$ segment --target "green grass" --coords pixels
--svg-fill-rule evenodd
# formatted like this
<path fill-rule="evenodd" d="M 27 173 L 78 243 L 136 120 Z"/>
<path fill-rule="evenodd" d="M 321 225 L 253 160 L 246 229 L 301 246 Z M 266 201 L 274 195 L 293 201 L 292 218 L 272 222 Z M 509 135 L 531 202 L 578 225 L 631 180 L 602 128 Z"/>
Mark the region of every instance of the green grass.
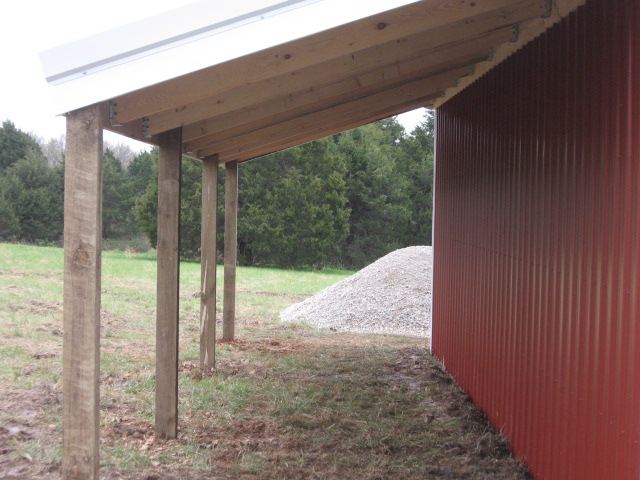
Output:
<path fill-rule="evenodd" d="M 280 324 L 277 316 L 282 309 L 352 274 L 347 271 L 296 271 L 267 268 L 237 268 L 237 342 L 217 344 L 217 370 L 203 373 L 198 367 L 200 265 L 183 261 L 180 272 L 180 353 L 179 396 L 180 433 L 178 440 L 162 441 L 154 438 L 155 332 L 156 259 L 153 251 L 130 256 L 121 251 L 103 252 L 101 343 L 101 468 L 119 478 L 221 478 L 425 479 L 434 478 L 472 478 L 525 479 L 522 468 L 504 454 L 504 440 L 492 432 L 452 383 L 440 380 L 445 375 L 426 349 L 424 339 L 340 333 L 295 323 Z M 0 244 L 0 391 L 0 430 L 18 434 L 0 436 L 0 476 L 5 468 L 29 462 L 24 478 L 50 478 L 39 473 L 59 470 L 61 457 L 62 249 Z M 222 268 L 218 268 L 218 292 L 222 292 Z M 223 303 L 218 295 L 218 312 Z"/>

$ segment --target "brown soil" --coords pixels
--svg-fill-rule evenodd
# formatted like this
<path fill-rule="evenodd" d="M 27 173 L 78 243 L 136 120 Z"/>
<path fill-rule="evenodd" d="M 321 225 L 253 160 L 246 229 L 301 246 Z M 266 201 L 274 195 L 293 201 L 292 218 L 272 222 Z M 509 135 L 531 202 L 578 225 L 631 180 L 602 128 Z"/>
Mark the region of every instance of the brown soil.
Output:
<path fill-rule="evenodd" d="M 155 439 L 153 422 L 140 417 L 137 405 L 124 397 L 103 407 L 102 447 L 136 452 L 148 460 L 147 465 L 133 470 L 106 466 L 101 469 L 101 478 L 114 480 L 229 479 L 527 479 L 526 471 L 511 455 L 503 438 L 494 432 L 466 395 L 462 393 L 436 360 L 414 342 L 404 344 L 396 338 L 390 354 L 379 359 L 371 358 L 385 337 L 336 334 L 322 337 L 281 338 L 220 342 L 227 352 L 214 372 L 202 372 L 194 361 L 182 361 L 179 374 L 196 382 L 228 378 L 246 378 L 262 389 L 276 385 L 294 388 L 314 387 L 315 410 L 276 415 L 268 404 L 259 399 L 226 421 L 218 421 L 216 404 L 200 409 L 181 406 L 179 439 L 167 441 Z M 60 477 L 59 461 L 46 462 L 32 457 L 20 447 L 26 443 L 61 444 L 60 425 L 46 423 L 47 419 L 61 415 L 61 392 L 52 386 L 40 385 L 30 390 L 12 390 L 0 396 L 0 478 L 46 480 Z M 377 409 L 380 419 L 402 417 L 388 433 L 362 423 L 370 409 Z M 296 358 L 303 362 L 318 361 L 318 368 L 293 368 L 283 376 L 274 370 L 274 363 L 285 358 Z M 140 372 L 103 375 L 104 388 L 122 388 Z M 340 408 L 354 389 L 362 393 L 357 409 L 345 417 Z M 187 448 L 204 453 L 207 465 L 195 464 Z M 431 444 L 413 442 L 413 437 L 427 431 L 433 432 Z M 352 440 L 363 431 L 370 431 L 370 438 L 361 444 Z M 384 396 L 402 401 L 399 406 L 377 401 Z M 255 458 L 257 468 L 246 468 L 247 458 Z"/>

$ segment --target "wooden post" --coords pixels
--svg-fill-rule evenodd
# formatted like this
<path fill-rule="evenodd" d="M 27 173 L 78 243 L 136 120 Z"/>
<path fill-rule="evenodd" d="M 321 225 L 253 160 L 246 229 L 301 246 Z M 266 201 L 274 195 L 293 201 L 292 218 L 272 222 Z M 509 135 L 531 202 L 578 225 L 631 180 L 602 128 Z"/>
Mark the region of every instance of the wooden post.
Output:
<path fill-rule="evenodd" d="M 62 478 L 66 480 L 74 479 L 97 479 L 99 468 L 99 396 L 100 348 L 101 268 L 102 201 L 103 113 L 99 104 L 69 113 L 67 117 L 65 164 L 64 236 L 63 361 L 63 447 Z"/>
<path fill-rule="evenodd" d="M 218 157 L 214 155 L 203 159 L 202 186 L 202 212 L 201 235 L 201 298 L 200 321 L 200 368 L 215 368 L 216 315 L 216 258 L 217 254 L 216 233 L 217 205 L 217 189 Z"/>
<path fill-rule="evenodd" d="M 232 161 L 225 164 L 226 169 L 225 180 L 225 228 L 224 251 L 224 288 L 223 311 L 223 339 L 233 340 L 235 335 L 235 304 L 236 282 L 237 244 L 237 221 L 238 199 L 238 161 Z"/>
<path fill-rule="evenodd" d="M 158 195 L 157 251 L 157 304 L 156 351 L 155 433 L 158 438 L 177 438 L 178 398 L 178 319 L 179 297 L 179 234 L 180 200 L 181 150 L 181 128 L 159 134 Z"/>

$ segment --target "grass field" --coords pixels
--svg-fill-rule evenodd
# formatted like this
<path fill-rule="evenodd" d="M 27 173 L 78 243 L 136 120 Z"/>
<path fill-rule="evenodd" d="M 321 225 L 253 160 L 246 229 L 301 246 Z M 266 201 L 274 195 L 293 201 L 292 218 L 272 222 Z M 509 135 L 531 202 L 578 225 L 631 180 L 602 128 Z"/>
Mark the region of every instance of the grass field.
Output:
<path fill-rule="evenodd" d="M 103 280 L 101 344 L 101 478 L 144 479 L 429 479 L 450 478 L 493 479 L 525 479 L 527 473 L 510 455 L 502 437 L 493 431 L 425 348 L 425 339 L 390 336 L 337 333 L 298 324 L 279 324 L 278 312 L 352 273 L 332 270 L 302 272 L 260 268 L 238 268 L 236 343 L 218 343 L 218 368 L 213 372 L 201 372 L 198 367 L 200 265 L 193 263 L 181 264 L 180 295 L 180 431 L 178 440 L 161 441 L 154 438 L 155 255 L 151 252 L 129 258 L 121 251 L 103 253 Z M 62 249 L 0 244 L 0 479 L 51 479 L 59 477 L 61 456 Z"/>

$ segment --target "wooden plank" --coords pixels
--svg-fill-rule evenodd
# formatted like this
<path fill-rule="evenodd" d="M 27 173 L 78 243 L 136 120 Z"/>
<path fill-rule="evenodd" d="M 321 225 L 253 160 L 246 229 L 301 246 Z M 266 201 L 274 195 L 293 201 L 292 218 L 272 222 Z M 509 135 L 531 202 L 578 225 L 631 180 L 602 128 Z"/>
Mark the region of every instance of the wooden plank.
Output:
<path fill-rule="evenodd" d="M 415 78 L 423 78 L 429 75 L 485 60 L 494 46 L 511 38 L 513 34 L 513 27 L 508 27 L 476 37 L 469 43 L 450 45 L 429 51 L 424 56 L 396 62 L 377 70 L 365 72 L 359 75 L 333 83 L 293 92 L 286 96 L 214 117 L 185 128 L 191 136 L 209 132 L 206 136 L 185 140 L 187 151 L 194 152 L 216 142 L 304 115 L 376 93 Z"/>
<path fill-rule="evenodd" d="M 214 155 L 203 159 L 202 186 L 202 212 L 201 235 L 201 298 L 200 321 L 200 368 L 215 368 L 216 316 L 216 264 L 217 256 L 216 233 L 217 205 L 217 190 L 218 158 Z"/>
<path fill-rule="evenodd" d="M 532 41 L 572 12 L 580 6 L 584 4 L 586 0 L 554 0 L 550 15 L 543 18 L 535 18 L 522 23 L 519 27 L 519 33 L 517 41 L 504 44 L 498 48 L 491 59 L 478 64 L 474 75 L 467 78 L 459 84 L 448 89 L 443 96 L 435 102 L 436 109 L 449 99 L 473 83 L 502 62 L 525 45 Z"/>
<path fill-rule="evenodd" d="M 239 152 L 264 144 L 271 144 L 283 138 L 308 131 L 315 125 L 327 125 L 354 116 L 361 116 L 369 111 L 375 111 L 391 107 L 395 104 L 401 104 L 433 93 L 437 91 L 443 91 L 460 77 L 471 73 L 471 68 L 467 66 L 437 75 L 410 82 L 395 88 L 336 106 L 332 108 L 320 111 L 254 132 L 212 145 L 199 152 L 198 156 L 206 156 L 217 152 L 222 158 L 230 149 Z"/>
<path fill-rule="evenodd" d="M 194 103 L 204 98 L 227 91 L 241 85 L 251 84 L 282 74 L 293 72 L 315 64 L 408 36 L 419 32 L 462 21 L 469 20 L 483 14 L 508 8 L 514 0 L 479 0 L 471 1 L 449 0 L 431 0 L 417 2 L 285 44 L 254 53 L 232 61 L 217 65 L 121 96 L 117 98 L 119 122 L 124 123 L 156 113 Z M 544 12 L 546 0 L 530 0 L 530 4 Z"/>
<path fill-rule="evenodd" d="M 238 198 L 238 163 L 232 161 L 225 165 L 226 170 L 225 177 L 225 224 L 224 247 L 224 287 L 223 310 L 223 339 L 228 340 L 233 340 L 235 336 L 235 305 L 236 283 L 237 243 L 237 220 Z"/>
<path fill-rule="evenodd" d="M 64 225 L 63 372 L 63 446 L 62 479 L 97 479 L 99 468 L 99 409 L 101 272 L 102 194 L 102 169 L 103 139 L 101 106 L 97 105 L 69 113 L 66 122 Z"/>
<path fill-rule="evenodd" d="M 295 109 L 298 96 L 310 97 L 305 102 L 321 100 L 326 95 L 320 91 L 320 87 L 333 86 L 334 91 L 341 82 L 352 88 L 370 87 L 381 79 L 377 72 L 388 73 L 391 66 L 394 76 L 407 75 L 411 72 L 426 68 L 422 59 L 430 58 L 436 70 L 439 63 L 444 63 L 456 56 L 462 56 L 469 53 L 464 51 L 464 46 L 470 49 L 480 49 L 479 42 L 488 42 L 485 37 L 495 35 L 502 30 L 511 31 L 513 24 L 539 14 L 539 9 L 531 6 L 530 2 L 516 2 L 507 9 L 483 15 L 471 22 L 460 22 L 424 32 L 353 53 L 262 81 L 260 85 L 246 84 L 225 92 L 148 116 L 149 132 L 155 133 L 182 125 L 186 126 L 211 117 L 226 118 L 228 113 L 246 107 L 251 108 L 266 101 L 279 105 L 286 104 Z M 183 132 L 183 141 L 191 141 L 193 134 L 202 135 L 197 129 L 185 128 Z M 386 76 L 382 80 L 390 81 L 390 77 Z M 214 120 L 211 125 L 216 125 Z"/>
<path fill-rule="evenodd" d="M 397 103 L 375 111 L 368 111 L 355 117 L 349 117 L 342 120 L 321 125 L 297 135 L 279 139 L 273 143 L 264 143 L 252 148 L 247 148 L 240 151 L 228 151 L 219 155 L 221 164 L 232 161 L 241 162 L 254 159 L 272 153 L 312 141 L 321 138 L 358 127 L 392 116 L 426 106 L 432 106 L 437 97 L 442 96 L 442 92 L 435 92 L 422 97 L 416 98 L 403 103 Z"/>
<path fill-rule="evenodd" d="M 156 438 L 177 438 L 178 399 L 178 343 L 179 271 L 179 233 L 181 154 L 181 129 L 176 129 L 160 134 L 159 139 L 158 186 L 157 266 L 157 312 L 156 335 L 156 360 L 155 429 Z"/>

